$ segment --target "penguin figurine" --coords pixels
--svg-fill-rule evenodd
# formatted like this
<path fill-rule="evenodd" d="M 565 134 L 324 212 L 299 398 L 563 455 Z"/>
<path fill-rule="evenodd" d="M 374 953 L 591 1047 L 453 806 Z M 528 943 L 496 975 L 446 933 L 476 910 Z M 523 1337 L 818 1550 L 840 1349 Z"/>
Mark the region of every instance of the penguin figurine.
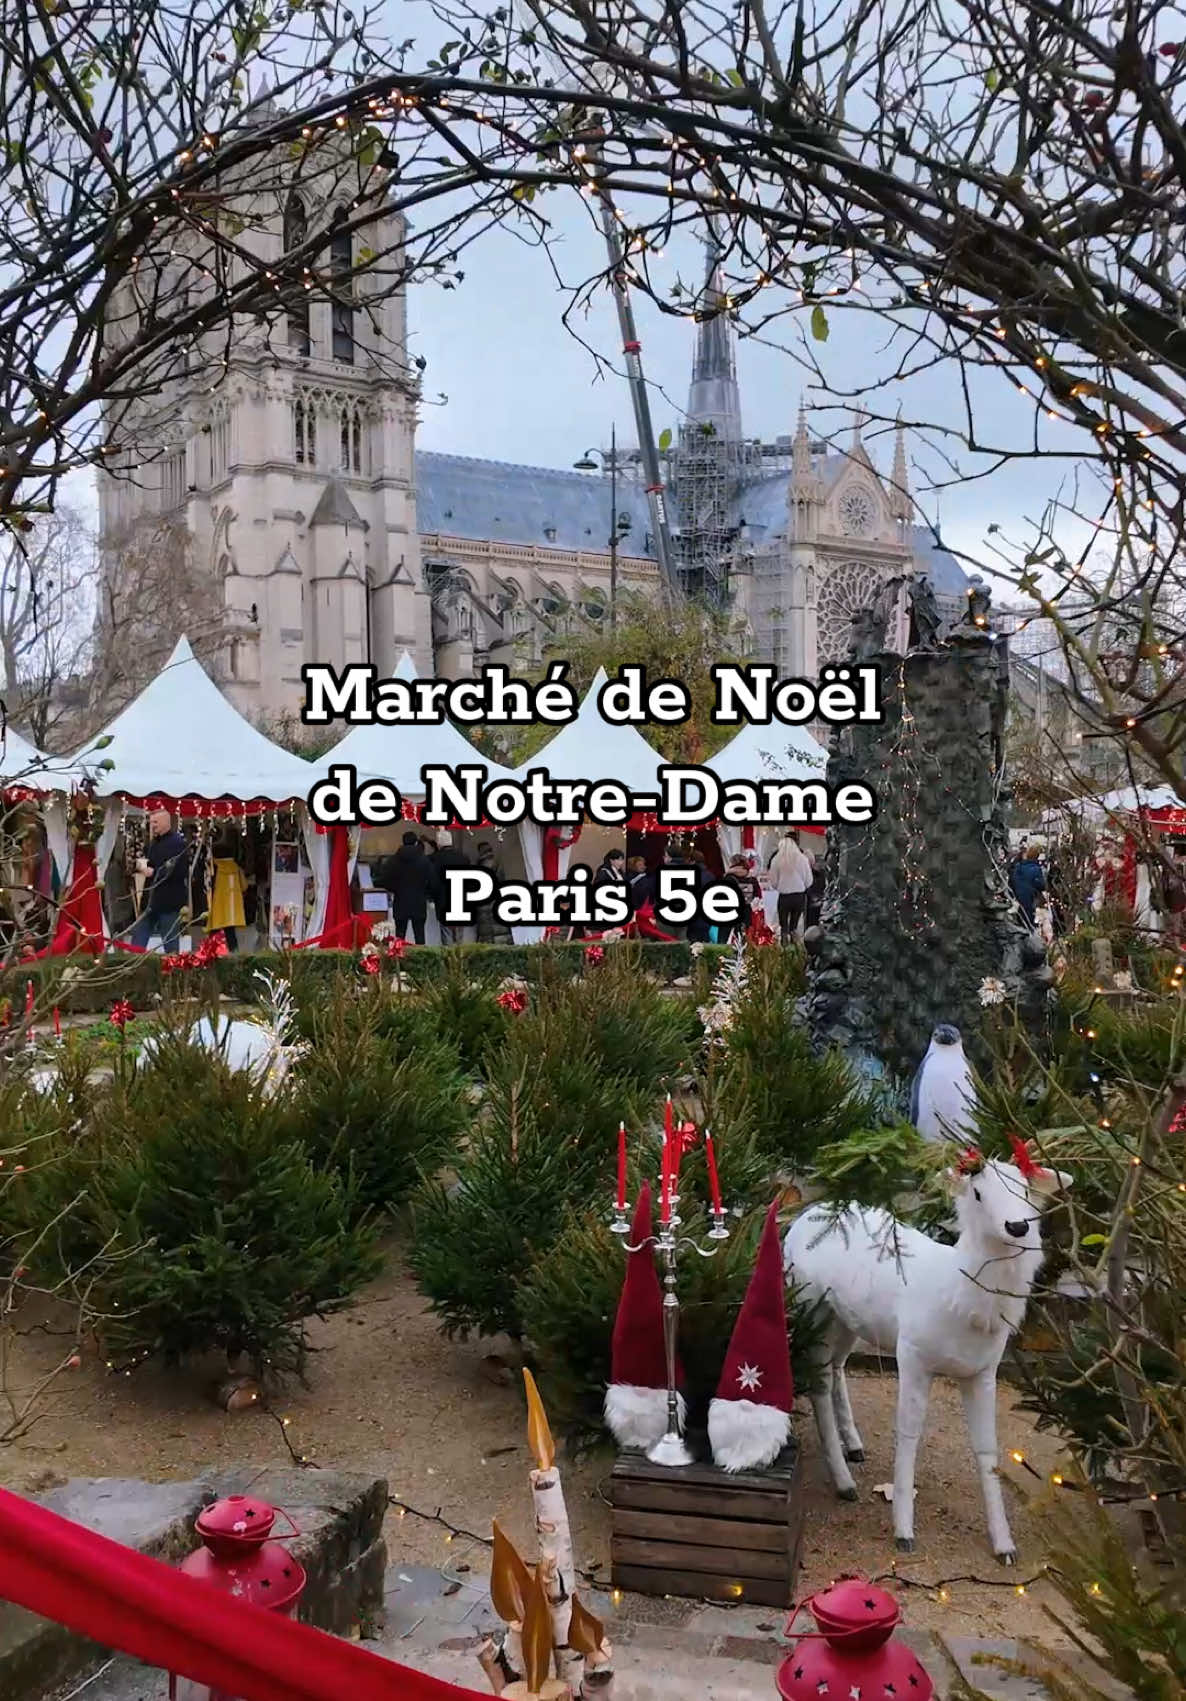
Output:
<path fill-rule="evenodd" d="M 940 1024 L 934 1028 L 928 1049 L 913 1079 L 910 1098 L 909 1118 L 922 1137 L 931 1142 L 974 1138 L 975 1093 L 971 1070 L 965 1055 L 960 1030 L 951 1024 Z"/>

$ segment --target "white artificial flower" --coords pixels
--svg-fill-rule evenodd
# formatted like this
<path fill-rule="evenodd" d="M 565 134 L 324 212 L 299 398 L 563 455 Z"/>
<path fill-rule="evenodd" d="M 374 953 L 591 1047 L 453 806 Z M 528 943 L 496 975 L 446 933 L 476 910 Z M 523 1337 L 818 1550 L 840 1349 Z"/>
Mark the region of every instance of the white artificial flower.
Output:
<path fill-rule="evenodd" d="M 1004 1003 L 1007 996 L 1007 989 L 1004 982 L 996 977 L 987 977 L 981 981 L 978 991 L 979 1001 L 982 1007 L 989 1007 Z"/>
<path fill-rule="evenodd" d="M 703 954 L 704 948 L 703 942 L 696 941 L 690 947 L 690 953 L 693 958 L 698 958 Z"/>
<path fill-rule="evenodd" d="M 1130 971 L 1116 971 L 1113 978 L 1115 991 L 1128 992 L 1133 990 L 1133 979 Z"/>

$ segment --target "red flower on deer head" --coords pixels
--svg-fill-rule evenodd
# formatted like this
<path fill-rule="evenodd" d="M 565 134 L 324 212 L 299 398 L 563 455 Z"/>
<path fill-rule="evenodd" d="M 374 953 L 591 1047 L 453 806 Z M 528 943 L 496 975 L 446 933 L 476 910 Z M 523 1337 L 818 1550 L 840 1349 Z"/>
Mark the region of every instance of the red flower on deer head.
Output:
<path fill-rule="evenodd" d="M 408 947 L 406 939 L 393 936 L 387 940 L 385 947 L 385 953 L 388 958 L 397 961 L 403 958 L 407 951 Z"/>
<path fill-rule="evenodd" d="M 957 1173 L 963 1176 L 973 1176 L 979 1174 L 984 1170 L 985 1160 L 981 1152 L 977 1148 L 969 1146 L 963 1153 L 956 1164 Z"/>
<path fill-rule="evenodd" d="M 499 1006 L 510 1013 L 516 1015 L 523 1013 L 527 1006 L 528 996 L 525 990 L 517 988 L 511 988 L 499 994 L 496 1001 Z"/>
<path fill-rule="evenodd" d="M 219 931 L 206 935 L 194 956 L 198 964 L 206 966 L 213 961 L 228 954 L 228 948 L 223 931 Z"/>
<path fill-rule="evenodd" d="M 1025 1143 L 1016 1134 L 1010 1133 L 1009 1138 L 1015 1164 L 1022 1176 L 1027 1180 L 1045 1172 L 1035 1162 Z"/>
<path fill-rule="evenodd" d="M 587 962 L 592 965 L 597 965 L 604 961 L 605 953 L 604 947 L 596 944 L 591 944 L 585 948 L 584 956 Z"/>
<path fill-rule="evenodd" d="M 110 1015 L 110 1022 L 122 1033 L 128 1023 L 135 1018 L 135 1011 L 132 1003 L 125 998 L 114 1001 Z"/>
<path fill-rule="evenodd" d="M 695 1124 L 690 1121 L 685 1121 L 676 1125 L 674 1132 L 682 1156 L 687 1156 L 695 1147 L 698 1143 L 699 1137 Z"/>

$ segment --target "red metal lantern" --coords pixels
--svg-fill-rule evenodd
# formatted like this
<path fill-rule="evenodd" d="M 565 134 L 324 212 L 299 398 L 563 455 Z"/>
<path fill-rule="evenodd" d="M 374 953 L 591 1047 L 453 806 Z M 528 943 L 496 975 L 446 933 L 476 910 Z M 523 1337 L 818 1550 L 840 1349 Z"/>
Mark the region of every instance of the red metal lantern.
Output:
<path fill-rule="evenodd" d="M 206 1508 L 197 1518 L 195 1526 L 203 1544 L 182 1562 L 181 1571 L 240 1600 L 292 1618 L 307 1580 L 304 1567 L 271 1534 L 278 1514 L 287 1518 L 292 1536 L 300 1533 L 289 1517 L 266 1503 L 244 1496 L 231 1496 Z M 171 1673 L 169 1691 L 170 1701 L 234 1701 L 233 1697 Z"/>
<path fill-rule="evenodd" d="M 902 1617 L 897 1601 L 885 1591 L 858 1578 L 845 1578 L 806 1601 L 818 1629 L 796 1633 L 793 1628 L 800 1609 L 791 1614 L 786 1636 L 797 1644 L 780 1666 L 775 1680 L 782 1701 L 932 1701 L 933 1683 L 913 1652 L 904 1643 L 890 1640 Z"/>

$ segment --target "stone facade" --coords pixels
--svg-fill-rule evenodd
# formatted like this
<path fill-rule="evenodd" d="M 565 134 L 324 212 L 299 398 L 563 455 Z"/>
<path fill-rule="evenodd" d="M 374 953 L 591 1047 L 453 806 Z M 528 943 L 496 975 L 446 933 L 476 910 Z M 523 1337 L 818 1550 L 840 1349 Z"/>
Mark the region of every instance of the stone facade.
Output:
<path fill-rule="evenodd" d="M 404 291 L 379 292 L 363 272 L 354 305 L 312 299 L 276 326 L 234 325 L 181 380 L 149 398 L 100 478 L 101 538 L 110 608 L 123 593 L 160 632 L 164 651 L 194 618 L 187 601 L 167 594 L 176 566 L 160 560 L 164 597 L 148 597 L 125 563 L 147 529 L 168 527 L 189 537 L 188 572 L 210 588 L 211 633 L 190 632 L 238 708 L 259 722 L 299 708 L 304 663 L 370 661 L 389 674 L 406 648 L 423 672 L 463 676 L 493 660 L 528 664 L 565 637 L 603 627 L 615 595 L 659 590 L 652 524 L 636 451 L 618 454 L 617 477 L 415 452 L 418 384 L 408 361 Z M 857 427 L 843 452 L 813 440 L 802 408 L 796 435 L 763 445 L 741 437 L 741 409 L 728 318 L 712 312 L 700 323 L 686 420 L 667 459 L 677 558 L 688 580 L 733 607 L 741 645 L 788 674 L 810 673 L 837 651 L 850 617 L 887 578 L 916 567 L 930 573 L 940 594 L 959 599 L 966 583 L 954 559 L 910 521 L 904 440 L 899 432 L 892 476 L 882 479 Z M 308 210 L 274 195 L 274 207 L 254 207 L 250 238 L 263 258 L 281 251 Z M 383 252 L 399 252 L 403 227 L 381 220 L 373 240 Z M 705 288 L 713 308 L 720 284 L 711 270 Z M 128 622 L 109 643 L 129 645 Z M 137 632 L 133 649 L 151 648 Z"/>

